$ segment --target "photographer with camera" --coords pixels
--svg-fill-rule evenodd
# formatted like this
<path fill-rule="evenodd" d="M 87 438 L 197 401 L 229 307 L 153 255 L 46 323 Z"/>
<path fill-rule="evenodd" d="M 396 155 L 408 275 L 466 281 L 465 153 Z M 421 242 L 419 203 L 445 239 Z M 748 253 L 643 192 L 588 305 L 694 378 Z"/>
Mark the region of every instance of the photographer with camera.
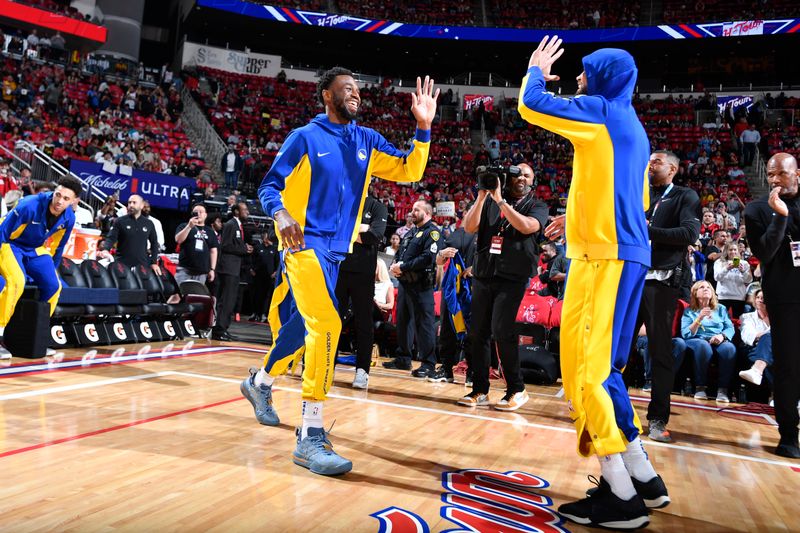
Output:
<path fill-rule="evenodd" d="M 673 184 L 673 179 L 679 167 L 680 160 L 674 153 L 660 149 L 650 154 L 649 169 L 651 186 L 650 197 L 650 208 L 646 213 L 648 224 L 648 234 L 651 241 L 651 266 L 646 275 L 635 332 L 645 323 L 652 371 L 651 400 L 648 407 L 649 439 L 662 442 L 671 442 L 671 436 L 666 428 L 670 414 L 670 397 L 675 375 L 675 358 L 672 352 L 672 329 L 675 312 L 681 288 L 691 277 L 687 256 L 687 247 L 695 243 L 699 236 L 701 209 L 699 197 L 693 190 Z"/>
<path fill-rule="evenodd" d="M 178 284 L 188 280 L 195 280 L 205 284 L 207 278 L 209 282 L 214 282 L 219 245 L 216 234 L 211 228 L 205 225 L 207 214 L 205 206 L 197 203 L 192 210 L 192 216 L 187 223 L 180 224 L 176 230 L 175 241 L 180 246 L 179 259 L 175 277 Z"/>
<path fill-rule="evenodd" d="M 477 233 L 477 244 L 473 269 L 471 339 L 472 352 L 473 390 L 457 403 L 467 406 L 488 405 L 490 346 L 490 339 L 494 338 L 507 385 L 506 395 L 493 406 L 501 411 L 514 411 L 528 401 L 519 366 L 518 339 L 515 332 L 515 319 L 529 279 L 533 276 L 538 252 L 535 237 L 544 227 L 548 219 L 548 206 L 536 199 L 533 190 L 533 170 L 528 164 L 505 168 L 491 167 L 478 167 L 478 197 L 464 217 L 464 229 L 470 233 Z"/>
<path fill-rule="evenodd" d="M 398 346 L 396 359 L 382 364 L 386 368 L 411 370 L 412 350 L 414 343 L 423 365 L 411 372 L 413 377 L 426 378 L 434 374 L 436 361 L 435 346 L 435 318 L 433 289 L 435 282 L 436 265 L 435 260 L 440 244 L 441 236 L 438 228 L 432 220 L 433 208 L 427 200 L 421 199 L 414 204 L 411 214 L 415 227 L 407 232 L 395 257 L 396 262 L 391 265 L 390 274 L 400 280 L 397 303 L 397 334 Z"/>

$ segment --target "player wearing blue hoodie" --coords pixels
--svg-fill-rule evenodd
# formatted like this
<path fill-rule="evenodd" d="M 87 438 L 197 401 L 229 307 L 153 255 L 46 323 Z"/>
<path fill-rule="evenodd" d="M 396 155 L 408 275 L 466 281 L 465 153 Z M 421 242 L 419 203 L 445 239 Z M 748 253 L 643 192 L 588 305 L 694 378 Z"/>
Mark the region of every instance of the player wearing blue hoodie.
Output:
<path fill-rule="evenodd" d="M 549 72 L 553 63 L 563 52 L 560 38 L 544 39 L 533 54 L 520 92 L 519 111 L 525 120 L 570 139 L 575 151 L 572 182 L 565 216 L 557 217 L 544 233 L 551 238 L 566 232 L 568 268 L 561 327 L 561 368 L 566 399 L 578 436 L 578 451 L 582 456 L 599 455 L 602 474 L 598 487 L 585 499 L 559 507 L 560 514 L 578 523 L 620 529 L 634 529 L 649 524 L 647 507 L 661 507 L 670 503 L 666 488 L 650 463 L 640 441 L 641 425 L 629 399 L 622 375 L 632 343 L 640 298 L 651 256 L 645 213 L 649 203 L 648 170 L 650 143 L 631 103 L 638 72 L 631 54 L 619 49 L 601 49 L 583 58 L 584 71 L 578 78 L 578 95 L 573 98 L 560 98 L 546 91 L 545 82 L 560 79 Z"/>
<path fill-rule="evenodd" d="M 341 328 L 335 292 L 339 264 L 359 236 L 363 208 L 371 176 L 401 182 L 419 181 L 423 175 L 430 147 L 430 131 L 439 91 L 433 92 L 433 81 L 426 77 L 424 84 L 418 79 L 416 93 L 412 93 L 412 112 L 417 121 L 416 134 L 409 152 L 399 151 L 377 132 L 354 123 L 360 104 L 359 88 L 350 71 L 337 67 L 322 74 L 316 93 L 326 110 L 307 125 L 290 133 L 258 190 L 259 197 L 266 213 L 274 218 L 281 252 L 281 264 L 269 315 L 273 344 L 264 361 L 264 368 L 245 379 L 241 386 L 242 393 L 252 403 L 258 422 L 267 425 L 279 425 L 279 420 L 272 403 L 272 385 L 276 377 L 284 373 L 302 357 L 304 362 L 303 379 L 303 422 L 297 433 L 297 447 L 292 458 L 295 463 L 323 475 L 343 474 L 352 469 L 352 463 L 334 452 L 322 424 L 322 406 L 333 380 L 335 354 Z"/>

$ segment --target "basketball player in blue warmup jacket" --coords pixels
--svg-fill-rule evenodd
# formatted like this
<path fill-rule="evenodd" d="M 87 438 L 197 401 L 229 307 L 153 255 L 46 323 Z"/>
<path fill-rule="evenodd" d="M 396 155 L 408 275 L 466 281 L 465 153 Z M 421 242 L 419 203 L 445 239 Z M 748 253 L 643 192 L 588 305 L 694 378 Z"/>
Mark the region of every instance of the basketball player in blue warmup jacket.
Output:
<path fill-rule="evenodd" d="M 597 488 L 590 491 L 588 498 L 559 506 L 561 515 L 577 523 L 615 529 L 635 529 L 649 524 L 648 508 L 668 506 L 670 499 L 664 483 L 651 464 L 640 441 L 641 426 L 621 376 L 632 344 L 636 317 L 650 259 L 650 248 L 645 212 L 649 205 L 648 175 L 650 143 L 631 103 L 638 72 L 633 56 L 621 49 L 600 49 L 582 59 L 584 70 L 577 78 L 578 90 L 575 98 L 562 98 L 546 91 L 545 82 L 559 79 L 549 71 L 562 52 L 560 38 L 544 39 L 532 56 L 520 92 L 518 111 L 526 121 L 570 139 L 575 153 L 566 216 L 556 217 L 544 234 L 552 239 L 566 231 L 568 266 L 561 326 L 561 367 L 565 397 L 578 437 L 578 452 L 585 457 L 596 455 L 600 461 L 602 475 Z"/>
<path fill-rule="evenodd" d="M 326 110 L 307 125 L 290 133 L 258 190 L 264 211 L 274 219 L 281 252 L 280 268 L 269 315 L 273 344 L 264 361 L 264 367 L 243 381 L 241 391 L 253 405 L 257 420 L 264 425 L 278 425 L 279 420 L 272 403 L 271 387 L 275 379 L 303 357 L 303 424 L 297 432 L 297 447 L 292 457 L 295 463 L 321 475 L 344 474 L 352 469 L 352 463 L 334 452 L 322 424 L 322 405 L 333 382 L 334 361 L 341 325 L 334 291 L 340 262 L 351 249 L 358 236 L 364 203 L 371 176 L 401 182 L 419 181 L 423 175 L 429 153 L 431 128 L 439 91 L 433 92 L 433 80 L 417 81 L 417 90 L 412 95 L 411 110 L 417 122 L 417 128 L 411 149 L 407 153 L 398 150 L 372 129 L 356 125 L 354 121 L 360 105 L 359 89 L 350 71 L 336 66 L 321 76 L 316 93 Z"/>
<path fill-rule="evenodd" d="M 80 181 L 68 175 L 60 180 L 54 192 L 47 192 L 23 198 L 17 205 L 0 223 L 0 302 L 0 326 L 5 328 L 14 312 L 15 307 L 24 289 L 26 276 L 32 279 L 38 288 L 41 300 L 49 303 L 51 316 L 56 307 L 61 290 L 61 284 L 56 271 L 75 222 L 75 215 L 72 207 L 82 190 Z M 49 238 L 50 248 L 44 246 Z"/>

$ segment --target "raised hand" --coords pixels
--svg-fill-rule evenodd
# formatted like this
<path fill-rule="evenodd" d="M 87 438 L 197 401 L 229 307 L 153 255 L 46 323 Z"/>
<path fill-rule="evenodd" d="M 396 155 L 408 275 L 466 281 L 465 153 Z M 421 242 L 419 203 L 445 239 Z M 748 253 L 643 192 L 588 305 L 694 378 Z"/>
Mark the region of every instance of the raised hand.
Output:
<path fill-rule="evenodd" d="M 556 75 L 551 75 L 550 71 L 553 64 L 563 54 L 564 50 L 560 47 L 563 41 L 556 35 L 551 38 L 545 36 L 531 56 L 528 67 L 538 66 L 541 70 L 545 81 L 556 81 L 561 78 Z"/>
<path fill-rule="evenodd" d="M 786 204 L 779 196 L 782 190 L 782 187 L 776 187 L 771 190 L 769 197 L 768 203 L 775 213 L 784 216 L 788 216 L 788 208 Z"/>
<path fill-rule="evenodd" d="M 419 129 L 429 130 L 436 113 L 437 101 L 441 90 L 437 88 L 434 94 L 433 90 L 434 86 L 434 80 L 426 76 L 423 84 L 421 78 L 417 76 L 417 85 L 416 92 L 412 94 L 412 102 L 411 111 L 417 121 Z"/>

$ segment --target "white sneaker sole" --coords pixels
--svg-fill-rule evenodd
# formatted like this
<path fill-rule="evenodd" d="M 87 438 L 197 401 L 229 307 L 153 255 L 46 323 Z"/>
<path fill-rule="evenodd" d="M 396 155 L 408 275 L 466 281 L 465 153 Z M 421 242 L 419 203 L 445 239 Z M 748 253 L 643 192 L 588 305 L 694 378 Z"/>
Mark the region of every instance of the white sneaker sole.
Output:
<path fill-rule="evenodd" d="M 352 384 L 352 388 L 358 389 L 365 390 L 368 388 L 368 382 L 364 383 L 359 383 L 353 382 Z"/>
<path fill-rule="evenodd" d="M 600 523 L 598 524 L 599 526 L 611 529 L 628 530 L 632 530 L 642 528 L 649 525 L 649 516 L 643 516 L 634 519 L 622 521 L 616 521 Z"/>
<path fill-rule="evenodd" d="M 654 499 L 650 500 L 646 499 L 642 499 L 648 509 L 659 509 L 663 508 L 667 506 L 672 502 L 668 495 L 667 495 Z"/>
<path fill-rule="evenodd" d="M 461 400 L 457 400 L 457 404 L 463 406 L 468 407 L 489 406 L 490 404 L 488 400 L 487 400 L 480 402 L 474 403 L 466 401 Z"/>
<path fill-rule="evenodd" d="M 496 404 L 492 407 L 496 410 L 505 412 L 509 412 L 516 411 L 528 402 L 530 396 L 525 396 L 523 401 L 512 406 L 507 404 L 504 405 Z"/>

